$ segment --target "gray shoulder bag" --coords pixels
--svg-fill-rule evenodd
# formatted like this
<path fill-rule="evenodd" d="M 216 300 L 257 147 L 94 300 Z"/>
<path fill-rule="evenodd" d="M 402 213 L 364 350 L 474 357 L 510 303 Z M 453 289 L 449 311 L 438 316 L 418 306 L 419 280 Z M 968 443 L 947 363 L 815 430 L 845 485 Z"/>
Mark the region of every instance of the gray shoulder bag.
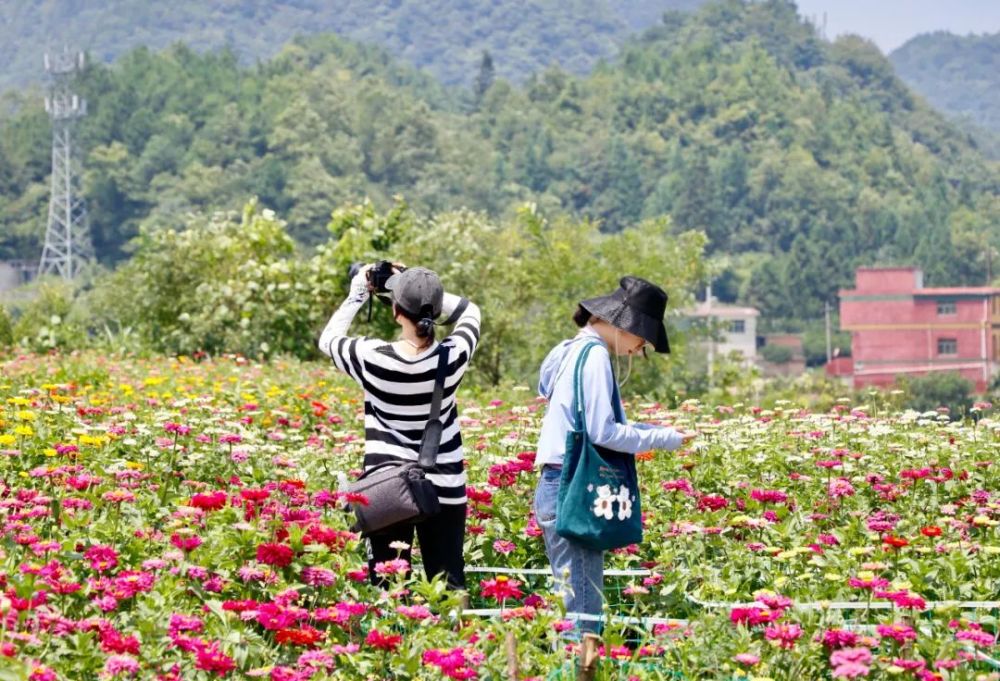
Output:
<path fill-rule="evenodd" d="M 417 463 L 389 462 L 368 469 L 353 483 L 347 487 L 348 492 L 360 494 L 367 498 L 368 504 L 352 504 L 357 521 L 354 527 L 364 535 L 374 534 L 402 523 L 416 523 L 436 515 L 440 510 L 437 494 L 426 473 L 434 470 L 442 433 L 440 414 L 444 383 L 448 362 L 448 346 L 443 343 L 438 348 L 439 359 L 434 382 L 429 419 L 421 441 L 420 450 Z"/>

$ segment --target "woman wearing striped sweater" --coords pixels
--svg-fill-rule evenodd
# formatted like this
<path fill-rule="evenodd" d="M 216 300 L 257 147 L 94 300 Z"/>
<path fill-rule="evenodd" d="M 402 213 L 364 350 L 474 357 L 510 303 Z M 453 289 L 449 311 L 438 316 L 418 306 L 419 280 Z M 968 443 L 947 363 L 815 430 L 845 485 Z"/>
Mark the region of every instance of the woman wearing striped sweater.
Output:
<path fill-rule="evenodd" d="M 449 354 L 441 407 L 442 435 L 434 472 L 427 476 L 434 485 L 441 505 L 441 513 L 418 524 L 399 525 L 369 537 L 369 577 L 373 583 L 381 583 L 375 573 L 375 565 L 401 555 L 392 545 L 399 541 L 412 546 L 415 530 L 427 579 L 443 573 L 452 588 L 465 589 L 463 548 L 466 513 L 466 483 L 462 442 L 455 396 L 480 337 L 480 309 L 468 300 L 445 292 L 436 273 L 417 267 L 398 271 L 385 283 L 392 299 L 393 317 L 402 329 L 398 341 L 347 336 L 351 321 L 372 293 L 366 274 L 370 266 L 362 269 L 352 280 L 350 294 L 329 321 L 319 340 L 319 349 L 333 359 L 334 366 L 360 384 L 364 391 L 365 433 L 365 469 L 387 462 L 415 462 L 418 456 L 421 441 L 428 419 L 440 348 Z M 435 341 L 435 325 L 455 325 L 451 334 L 440 343 Z M 410 561 L 409 548 L 400 556 Z"/>

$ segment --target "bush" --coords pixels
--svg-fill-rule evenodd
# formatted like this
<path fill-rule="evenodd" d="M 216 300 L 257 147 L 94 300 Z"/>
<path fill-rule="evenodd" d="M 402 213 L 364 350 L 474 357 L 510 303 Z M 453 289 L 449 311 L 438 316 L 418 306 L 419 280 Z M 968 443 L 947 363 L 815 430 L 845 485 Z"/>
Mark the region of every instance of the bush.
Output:
<path fill-rule="evenodd" d="M 38 352 L 45 352 L 56 349 L 66 350 L 87 347 L 88 335 L 86 329 L 78 323 L 72 313 L 74 304 L 75 292 L 72 285 L 57 279 L 46 279 L 37 284 L 37 296 L 22 308 L 12 329 L 13 341 L 28 349 Z"/>
<path fill-rule="evenodd" d="M 956 372 L 933 372 L 904 382 L 904 388 L 909 395 L 904 406 L 922 412 L 932 411 L 945 406 L 953 419 L 959 418 L 966 413 L 973 403 L 971 397 L 974 387 L 973 383 Z"/>
<path fill-rule="evenodd" d="M 0 306 L 0 350 L 4 350 L 12 346 L 14 342 L 13 327 L 13 323 L 9 314 L 4 306 Z"/>
<path fill-rule="evenodd" d="M 793 352 L 791 348 L 783 345 L 766 345 L 761 348 L 760 353 L 764 360 L 773 364 L 782 364 L 787 363 L 792 360 Z"/>
<path fill-rule="evenodd" d="M 141 235 L 134 257 L 101 283 L 90 297 L 95 313 L 94 324 L 107 328 L 114 337 L 135 333 L 150 347 L 160 352 L 179 354 L 232 352 L 254 357 L 280 353 L 302 356 L 310 354 L 313 343 L 313 283 L 307 280 L 305 263 L 295 257 L 295 247 L 284 226 L 269 210 L 259 210 L 255 200 L 247 204 L 240 219 L 228 214 L 192 218 L 183 230 L 151 229 Z"/>

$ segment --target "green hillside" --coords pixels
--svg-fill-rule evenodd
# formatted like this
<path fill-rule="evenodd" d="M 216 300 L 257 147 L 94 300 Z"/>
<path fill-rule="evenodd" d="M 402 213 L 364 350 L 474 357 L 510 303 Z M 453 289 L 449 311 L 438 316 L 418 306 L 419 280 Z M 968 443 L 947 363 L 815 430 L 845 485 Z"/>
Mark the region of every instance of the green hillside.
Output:
<path fill-rule="evenodd" d="M 229 46 L 246 63 L 274 56 L 285 43 L 300 35 L 333 32 L 356 41 L 382 46 L 393 54 L 451 84 L 472 84 L 484 50 L 492 53 L 500 76 L 516 81 L 556 63 L 572 73 L 587 73 L 599 59 L 612 58 L 628 34 L 657 23 L 667 9 L 692 9 L 705 0 L 455 0 L 173 0 L 168 3 L 152 3 L 147 0 L 108 0 L 100 3 L 81 0 L 18 0 L 0 3 L 0 25 L 4 26 L 5 40 L 0 41 L 0 89 L 37 81 L 42 77 L 42 53 L 46 47 L 60 49 L 65 44 L 88 51 L 101 62 L 109 62 L 142 45 L 158 51 L 180 41 L 199 51 Z"/>
<path fill-rule="evenodd" d="M 175 225 L 186 212 L 238 208 L 253 194 L 288 220 L 290 232 L 305 245 L 325 239 L 330 210 L 346 201 L 370 195 L 382 208 L 402 194 L 417 211 L 427 214 L 462 206 L 503 216 L 521 201 L 535 201 L 542 211 L 591 218 L 610 231 L 625 229 L 645 218 L 670 214 L 674 230 L 701 229 L 710 237 L 709 252 L 729 263 L 716 285 L 721 296 L 758 305 L 772 318 L 816 318 L 859 264 L 916 263 L 924 268 L 930 284 L 981 284 L 987 277 L 986 245 L 997 242 L 1000 171 L 979 154 L 970 138 L 912 95 L 874 45 L 854 37 L 822 42 L 789 2 L 728 0 L 706 6 L 693 15 L 671 14 L 665 23 L 626 44 L 619 59 L 582 78 L 551 68 L 518 86 L 499 78 L 474 97 L 468 88 L 452 91 L 378 50 L 326 35 L 294 41 L 272 61 L 245 68 L 231 52 L 201 54 L 181 46 L 157 54 L 140 48 L 110 66 L 94 65 L 80 84 L 92 107 L 80 133 L 87 152 L 85 184 L 98 252 L 108 265 L 128 255 L 127 242 L 141 226 Z M 0 114 L 0 257 L 37 257 L 45 213 L 48 126 L 37 98 L 8 94 Z"/>
<path fill-rule="evenodd" d="M 935 32 L 913 38 L 888 56 L 902 79 L 936 108 L 955 117 L 972 128 L 982 147 L 995 158 L 1000 158 L 1000 33 L 992 34 L 959 36 L 946 32 Z"/>

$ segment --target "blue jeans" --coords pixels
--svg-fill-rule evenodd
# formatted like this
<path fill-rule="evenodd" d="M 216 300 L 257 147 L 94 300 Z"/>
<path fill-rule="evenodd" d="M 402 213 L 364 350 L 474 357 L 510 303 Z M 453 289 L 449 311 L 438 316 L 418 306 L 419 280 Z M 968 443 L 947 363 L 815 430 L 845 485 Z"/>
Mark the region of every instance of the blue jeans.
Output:
<path fill-rule="evenodd" d="M 568 618 L 577 621 L 579 631 L 599 632 L 601 628 L 600 620 L 579 619 L 579 614 L 601 617 L 603 600 L 603 551 L 589 549 L 572 540 L 559 536 L 556 531 L 556 508 L 560 483 L 561 471 L 545 466 L 542 470 L 534 501 L 534 508 L 537 525 L 542 529 L 546 552 L 551 566 L 557 591 L 562 593 Z"/>

